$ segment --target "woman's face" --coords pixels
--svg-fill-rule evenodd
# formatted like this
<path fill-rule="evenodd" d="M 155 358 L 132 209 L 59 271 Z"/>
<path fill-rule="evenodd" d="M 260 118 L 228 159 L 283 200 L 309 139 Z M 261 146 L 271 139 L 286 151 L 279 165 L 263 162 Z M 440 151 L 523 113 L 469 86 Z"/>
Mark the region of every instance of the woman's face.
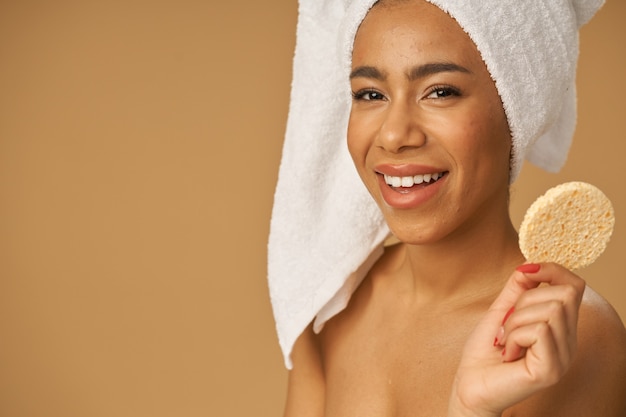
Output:
<path fill-rule="evenodd" d="M 508 216 L 509 159 L 511 142 L 508 125 L 497 90 L 474 44 L 454 20 L 436 7 L 422 0 L 390 4 L 377 4 L 362 22 L 355 39 L 352 60 L 351 87 L 354 96 L 348 130 L 348 147 L 360 176 L 381 209 L 392 231 L 403 241 L 416 244 L 432 242 L 494 219 L 489 216 Z"/>

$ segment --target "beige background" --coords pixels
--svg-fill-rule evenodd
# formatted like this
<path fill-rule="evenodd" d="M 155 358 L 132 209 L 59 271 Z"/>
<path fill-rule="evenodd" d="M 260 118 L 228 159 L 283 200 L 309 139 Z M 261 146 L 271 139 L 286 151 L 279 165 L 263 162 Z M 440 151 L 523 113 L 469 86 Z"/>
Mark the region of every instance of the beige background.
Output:
<path fill-rule="evenodd" d="M 283 406 L 285 373 L 275 336 L 265 279 L 266 241 L 271 204 L 287 111 L 296 18 L 296 1 L 236 2 L 206 0 L 26 1 L 0 1 L 0 415 L 13 417 L 158 416 L 277 416 Z M 613 199 L 618 218 L 614 237 L 604 257 L 582 274 L 626 316 L 626 287 L 621 266 L 626 246 L 626 197 L 624 191 L 626 68 L 626 2 L 612 0 L 583 31 L 579 77 L 580 119 L 571 159 L 562 174 L 549 176 L 527 165 L 513 192 L 513 215 L 518 225 L 526 207 L 548 187 L 566 180 L 586 180 L 599 186 Z"/>

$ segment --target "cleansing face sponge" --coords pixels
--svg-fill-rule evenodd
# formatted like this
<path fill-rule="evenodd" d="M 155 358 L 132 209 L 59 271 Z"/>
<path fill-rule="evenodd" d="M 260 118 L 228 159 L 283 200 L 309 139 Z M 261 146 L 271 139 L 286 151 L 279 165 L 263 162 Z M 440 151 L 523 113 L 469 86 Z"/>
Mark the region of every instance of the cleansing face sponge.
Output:
<path fill-rule="evenodd" d="M 613 231 L 615 219 L 612 204 L 605 194 L 593 185 L 582 182 L 568 182 L 550 189 L 533 203 L 526 213 L 519 230 L 519 245 L 528 262 L 554 262 L 572 270 L 585 267 L 593 263 L 605 249 Z"/>

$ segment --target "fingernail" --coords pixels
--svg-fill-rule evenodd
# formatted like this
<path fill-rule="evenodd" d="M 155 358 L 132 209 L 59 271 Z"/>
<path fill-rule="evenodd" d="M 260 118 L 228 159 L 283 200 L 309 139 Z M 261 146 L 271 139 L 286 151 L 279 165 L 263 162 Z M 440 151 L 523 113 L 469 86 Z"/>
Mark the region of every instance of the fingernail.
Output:
<path fill-rule="evenodd" d="M 537 273 L 540 269 L 540 264 L 530 263 L 526 264 L 524 264 L 517 267 L 516 270 L 523 273 Z"/>
<path fill-rule="evenodd" d="M 514 306 L 510 308 L 505 315 L 502 322 L 502 326 L 504 326 L 504 325 L 510 316 L 515 310 L 515 306 Z M 504 330 L 502 327 L 502 331 Z"/>
<path fill-rule="evenodd" d="M 494 346 L 498 346 L 503 339 L 504 337 L 504 327 L 501 326 L 499 329 L 494 341 Z"/>

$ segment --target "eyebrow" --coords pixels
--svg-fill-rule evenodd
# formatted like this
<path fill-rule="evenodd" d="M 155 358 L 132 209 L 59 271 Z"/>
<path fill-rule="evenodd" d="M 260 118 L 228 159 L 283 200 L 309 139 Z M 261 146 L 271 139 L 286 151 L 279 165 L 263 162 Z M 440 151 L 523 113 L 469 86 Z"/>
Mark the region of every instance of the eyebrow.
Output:
<path fill-rule="evenodd" d="M 431 75 L 443 72 L 458 72 L 471 74 L 471 71 L 464 67 L 453 63 L 443 62 L 437 62 L 433 63 L 429 63 L 413 67 L 408 71 L 407 78 L 411 81 Z M 387 75 L 376 68 L 371 66 L 360 66 L 353 70 L 350 75 L 350 79 L 362 77 L 363 78 L 370 78 L 380 80 L 385 80 Z"/>
<path fill-rule="evenodd" d="M 370 78 L 378 80 L 382 80 L 386 79 L 386 74 L 383 73 L 376 68 L 371 66 L 359 66 L 353 70 L 350 74 L 350 79 L 359 78 Z"/>

